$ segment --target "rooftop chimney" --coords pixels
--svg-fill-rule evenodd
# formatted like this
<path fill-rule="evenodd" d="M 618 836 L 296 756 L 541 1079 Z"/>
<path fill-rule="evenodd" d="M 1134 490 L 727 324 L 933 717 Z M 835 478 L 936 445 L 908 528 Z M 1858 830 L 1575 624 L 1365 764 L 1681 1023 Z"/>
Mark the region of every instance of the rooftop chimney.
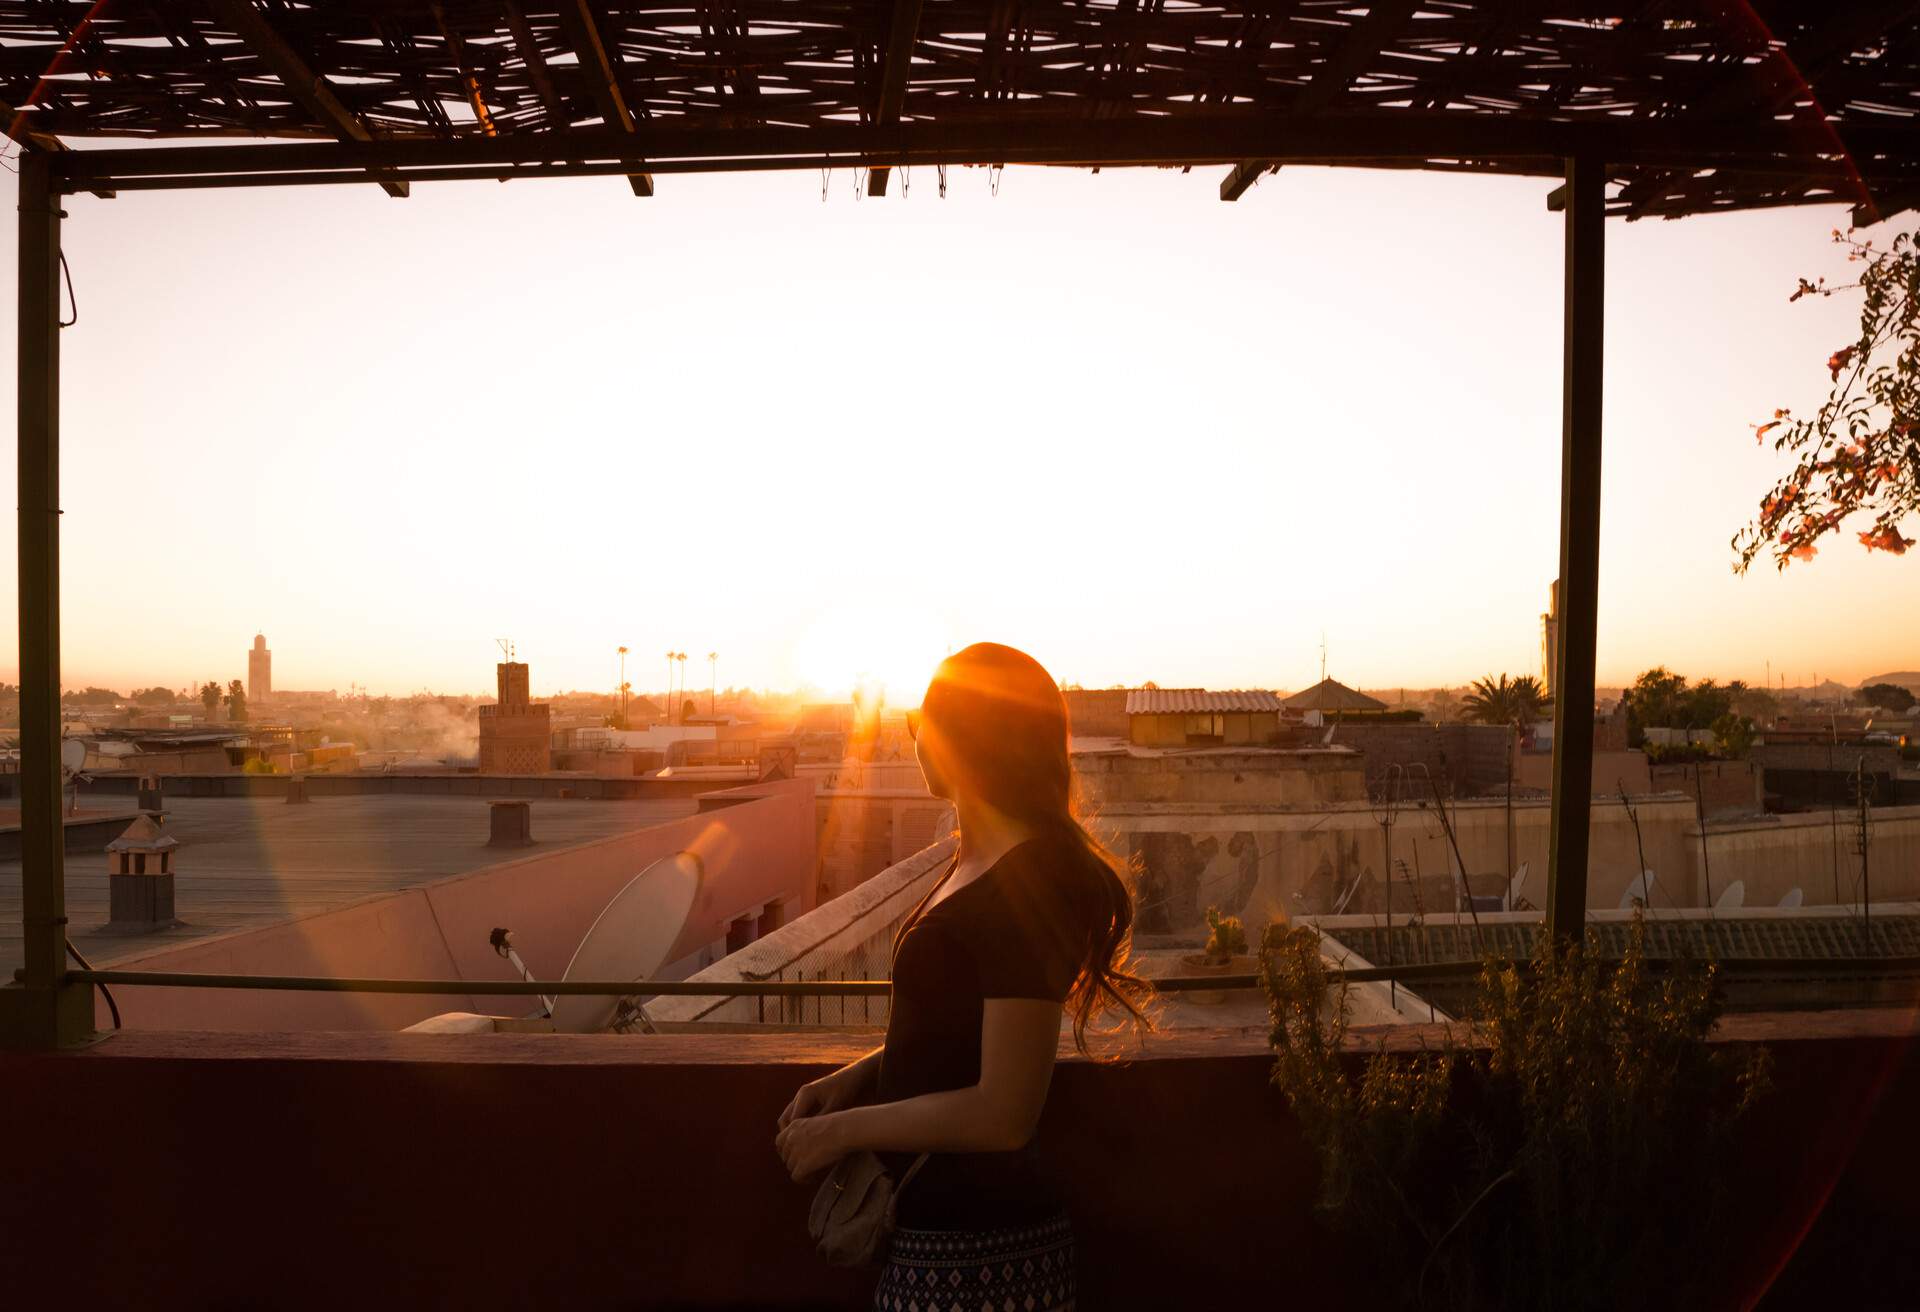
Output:
<path fill-rule="evenodd" d="M 110 907 L 109 930 L 130 933 L 150 932 L 175 925 L 175 886 L 172 856 L 179 842 L 164 833 L 152 816 L 142 815 L 107 847 L 110 881 Z"/>
<path fill-rule="evenodd" d="M 514 847 L 532 844 L 529 802 L 522 800 L 506 800 L 490 802 L 490 833 L 488 845 L 498 847 Z"/>

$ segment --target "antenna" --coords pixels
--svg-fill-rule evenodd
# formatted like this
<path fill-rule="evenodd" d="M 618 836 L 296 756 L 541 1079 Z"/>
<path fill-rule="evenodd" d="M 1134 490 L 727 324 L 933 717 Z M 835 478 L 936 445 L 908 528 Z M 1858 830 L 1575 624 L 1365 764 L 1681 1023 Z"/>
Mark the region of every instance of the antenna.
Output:
<path fill-rule="evenodd" d="M 512 638 L 495 638 L 496 644 L 501 650 L 505 661 L 509 663 L 513 662 L 515 658 L 514 646 Z"/>

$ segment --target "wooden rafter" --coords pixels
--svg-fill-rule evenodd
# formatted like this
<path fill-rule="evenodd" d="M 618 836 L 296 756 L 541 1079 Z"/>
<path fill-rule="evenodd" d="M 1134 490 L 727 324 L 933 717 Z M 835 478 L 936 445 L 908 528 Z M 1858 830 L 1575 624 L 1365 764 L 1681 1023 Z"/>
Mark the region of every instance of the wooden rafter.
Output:
<path fill-rule="evenodd" d="M 911 75 L 912 54 L 920 18 L 922 0 L 895 0 L 888 31 L 887 44 L 880 70 L 879 89 L 873 123 L 886 127 L 899 121 Z M 884 165 L 868 169 L 868 195 L 877 197 L 886 195 L 890 169 Z"/>
<path fill-rule="evenodd" d="M 590 0 L 560 0 L 559 11 L 562 24 L 575 50 L 581 72 L 586 77 L 589 90 L 603 120 L 610 126 L 630 135 L 637 131 L 635 118 L 628 105 Z M 648 197 L 654 195 L 655 187 L 651 172 L 638 172 L 627 175 L 635 196 Z"/>
<path fill-rule="evenodd" d="M 1318 68 L 1288 108 L 1291 114 L 1310 115 L 1327 106 L 1376 58 L 1413 15 L 1416 0 L 1385 0 L 1371 5 L 1365 18 L 1355 24 L 1332 56 Z M 1220 197 L 1223 201 L 1237 201 L 1262 173 L 1279 165 L 1269 160 L 1250 160 L 1237 163 L 1221 184 Z"/>
<path fill-rule="evenodd" d="M 563 130 L 568 125 L 563 103 L 554 85 L 547 63 L 519 0 L 503 0 L 505 16 L 515 49 L 520 57 L 529 81 L 555 127 Z"/>
<path fill-rule="evenodd" d="M 310 68 L 304 59 L 283 39 L 250 0 L 208 0 L 213 12 L 246 43 L 285 87 L 289 94 L 322 124 L 342 141 L 369 142 L 375 138 L 370 128 L 342 103 L 328 82 Z M 410 194 L 407 181 L 393 178 L 379 179 L 379 184 L 391 197 L 402 198 Z"/>

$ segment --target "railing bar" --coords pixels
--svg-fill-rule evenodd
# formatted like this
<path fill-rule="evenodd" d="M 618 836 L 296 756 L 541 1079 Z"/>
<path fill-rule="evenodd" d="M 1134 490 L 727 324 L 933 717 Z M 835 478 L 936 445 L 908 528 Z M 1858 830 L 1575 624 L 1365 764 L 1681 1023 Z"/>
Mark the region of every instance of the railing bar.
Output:
<path fill-rule="evenodd" d="M 63 974 L 70 983 L 124 986 L 486 996 L 628 996 L 757 997 L 887 996 L 891 989 L 890 981 L 559 981 L 383 979 L 187 973 L 75 969 Z M 1920 971 L 1920 956 L 1858 956 L 1854 957 L 1721 959 L 1714 964 L 1723 972 L 1759 973 L 1865 969 L 1887 972 Z M 1447 961 L 1327 971 L 1328 980 L 1354 983 L 1471 977 L 1484 969 L 1479 961 Z M 1260 982 L 1257 974 L 1225 976 L 1175 977 L 1149 981 L 1158 992 L 1256 988 Z M 1646 965 L 1657 968 L 1674 964 L 1678 959 L 1648 958 Z"/>

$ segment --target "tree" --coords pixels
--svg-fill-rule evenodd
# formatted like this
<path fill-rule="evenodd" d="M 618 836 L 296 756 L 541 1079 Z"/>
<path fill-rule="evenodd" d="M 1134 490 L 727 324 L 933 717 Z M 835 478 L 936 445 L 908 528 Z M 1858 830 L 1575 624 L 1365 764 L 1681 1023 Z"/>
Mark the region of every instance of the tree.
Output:
<path fill-rule="evenodd" d="M 1858 290 L 1862 295 L 1858 337 L 1829 356 L 1830 395 L 1813 416 L 1800 419 L 1784 408 L 1774 410 L 1772 420 L 1753 426 L 1757 442 L 1779 429 L 1773 450 L 1794 456 L 1794 466 L 1761 501 L 1757 516 L 1732 537 L 1736 573 L 1743 573 L 1760 554 L 1771 553 L 1777 568 L 1815 556 L 1818 542 L 1856 513 L 1872 514 L 1872 526 L 1856 535 L 1865 548 L 1901 554 L 1915 544 L 1898 527 L 1909 515 L 1920 514 L 1920 248 L 1912 234 L 1899 234 L 1885 249 L 1836 230 L 1832 238 L 1846 249 L 1848 260 L 1864 265 L 1857 282 L 1835 285 L 1801 278 L 1791 300 Z"/>
<path fill-rule="evenodd" d="M 1742 759 L 1748 754 L 1756 736 L 1756 727 L 1752 719 L 1730 712 L 1717 718 L 1711 726 L 1718 755 L 1728 759 Z"/>
<path fill-rule="evenodd" d="M 1471 692 L 1464 700 L 1467 719 L 1481 723 L 1507 725 L 1531 724 L 1541 718 L 1544 710 L 1552 702 L 1533 675 L 1523 675 L 1511 680 L 1502 672 L 1496 681 L 1493 675 L 1474 681 Z"/>
<path fill-rule="evenodd" d="M 225 698 L 230 722 L 241 723 L 247 719 L 247 710 L 245 690 L 241 680 L 235 679 L 230 682 Z"/>
<path fill-rule="evenodd" d="M 175 699 L 174 691 L 166 688 L 156 686 L 151 688 L 134 690 L 130 699 L 138 704 L 150 706 L 171 705 Z"/>
<path fill-rule="evenodd" d="M 68 691 L 62 695 L 61 701 L 63 705 L 80 706 L 113 705 L 122 700 L 118 693 L 108 689 L 90 686 L 83 690 Z"/>
<path fill-rule="evenodd" d="M 1887 683 L 1878 683 L 1861 688 L 1860 699 L 1868 704 L 1899 714 L 1912 710 L 1918 700 L 1910 690 L 1899 685 Z"/>
<path fill-rule="evenodd" d="M 212 720 L 221 701 L 222 693 L 219 684 L 213 681 L 209 681 L 200 688 L 199 697 L 204 707 L 207 718 Z"/>

